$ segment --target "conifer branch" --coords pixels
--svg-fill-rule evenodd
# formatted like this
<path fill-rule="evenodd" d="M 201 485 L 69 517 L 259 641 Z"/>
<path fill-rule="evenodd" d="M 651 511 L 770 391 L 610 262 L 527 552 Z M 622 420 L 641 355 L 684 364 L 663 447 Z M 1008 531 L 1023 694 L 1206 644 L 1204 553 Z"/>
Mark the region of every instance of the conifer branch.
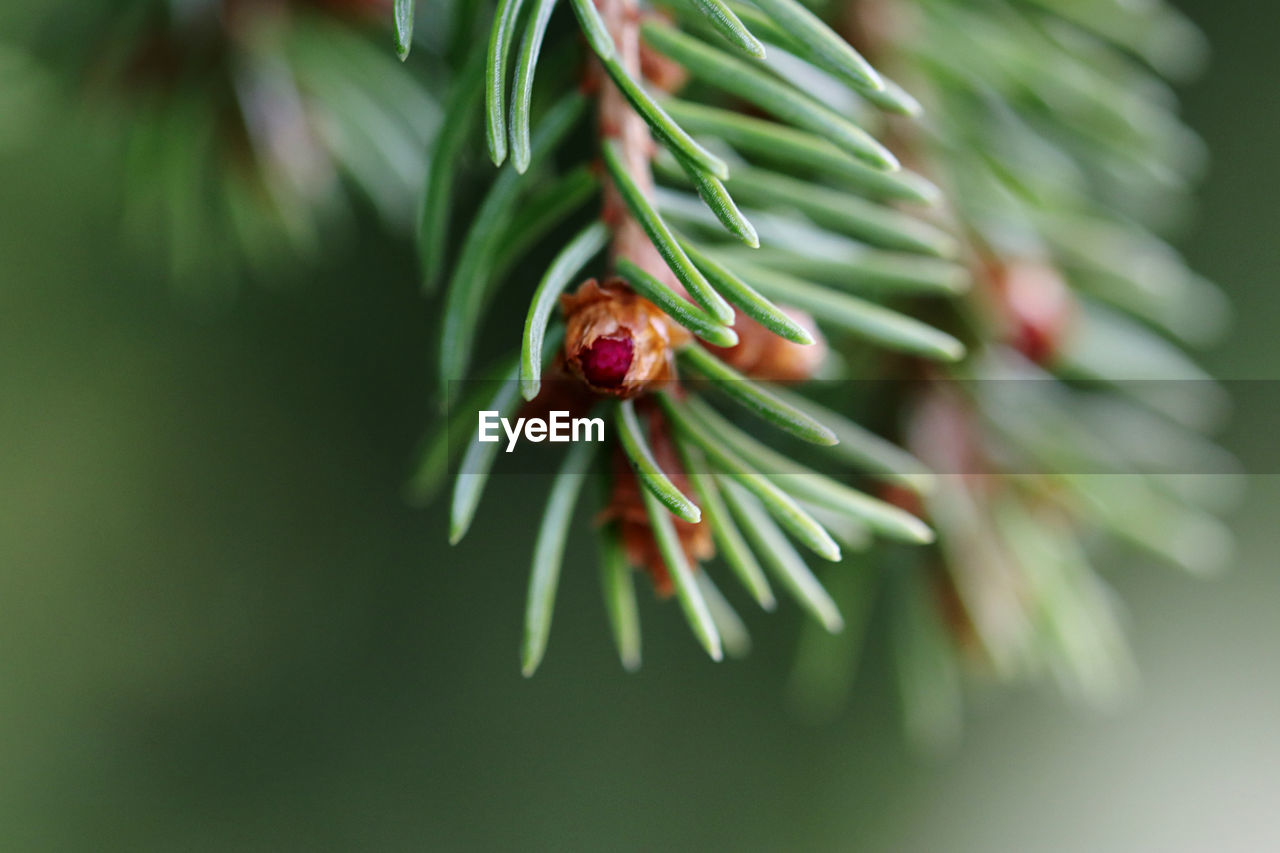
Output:
<path fill-rule="evenodd" d="M 654 144 L 648 125 L 632 107 L 615 82 L 603 70 L 599 74 L 598 116 L 600 137 L 606 142 L 615 141 L 621 166 L 636 189 L 650 199 L 653 193 L 653 177 L 650 165 Z M 613 232 L 611 252 L 614 262 L 624 257 L 659 280 L 672 283 L 672 274 L 640 224 L 632 214 L 615 182 L 608 181 L 604 196 L 604 215 Z M 599 0 L 598 6 L 622 69 L 635 80 L 640 78 L 640 12 L 637 0 Z"/>
<path fill-rule="evenodd" d="M 240 263 L 279 274 L 282 259 L 316 255 L 357 194 L 393 229 L 416 227 L 424 290 L 449 282 L 439 307 L 439 387 L 477 375 L 504 380 L 465 403 L 516 416 L 561 402 L 610 418 L 602 581 L 620 657 L 628 670 L 639 664 L 639 627 L 628 566 L 647 570 L 659 595 L 674 595 L 710 655 L 746 651 L 746 631 L 708 572 L 733 571 L 765 610 L 775 604 L 762 567 L 828 630 L 865 610 L 871 582 L 821 584 L 789 537 L 826 561 L 889 539 L 911 544 L 899 660 L 909 728 L 934 739 L 953 729 L 961 660 L 973 657 L 1003 679 L 1051 672 L 1069 692 L 1097 700 L 1114 695 L 1125 671 L 1122 635 L 1087 542 L 1104 533 L 1195 573 L 1211 573 L 1231 553 L 1229 535 L 1174 473 L 1190 454 L 1225 462 L 1202 434 L 1215 400 L 1176 400 L 1125 381 L 1136 375 L 1209 383 L 1182 345 L 1201 345 L 1222 327 L 1226 301 L 1159 236 L 1162 215 L 1182 201 L 1204 152 L 1179 119 L 1159 76 L 1184 72 L 1200 56 L 1201 38 L 1166 2 L 1069 4 L 1060 0 L 687 0 L 657 14 L 645 0 L 568 0 L 578 31 L 557 45 L 556 0 L 459 3 L 456 38 L 414 24 L 414 0 L 383 4 L 384 42 L 371 44 L 347 25 L 371 3 L 291 3 L 287 22 L 270 12 L 280 4 L 206 3 L 176 28 L 170 2 L 131 0 L 135 30 L 107 55 L 81 44 L 96 85 L 127 90 L 127 227 L 167 252 L 175 280 L 185 285 Z M 426 444 L 412 490 L 421 499 L 434 492 L 456 458 L 449 540 L 457 542 L 475 519 L 499 457 L 461 410 Z M 550 634 L 555 590 L 585 452 L 575 447 L 550 492 L 532 567 L 524 671 L 537 667 Z M 472 369 L 491 303 L 513 297 L 525 313 L 492 372 Z M 920 381 L 908 393 L 843 386 L 820 406 L 804 382 L 837 374 L 883 379 L 890 364 Z M 735 401 L 779 432 L 728 419 L 702 398 Z M 584 135 L 587 100 L 571 83 L 587 56 L 597 125 Z M 770 442 L 797 438 L 827 463 L 812 469 Z M 548 267 L 515 280 L 534 247 L 551 238 Z M 112 13 L 76 9 L 84 33 L 101 32 Z M 484 146 L 500 170 L 468 173 Z M 857 421 L 856 410 L 880 414 L 877 433 Z M 882 552 L 871 550 L 859 570 L 878 571 Z M 1035 392 L 1009 400 L 1008 379 Z M 801 665 L 797 671 L 832 677 L 831 667 Z"/>

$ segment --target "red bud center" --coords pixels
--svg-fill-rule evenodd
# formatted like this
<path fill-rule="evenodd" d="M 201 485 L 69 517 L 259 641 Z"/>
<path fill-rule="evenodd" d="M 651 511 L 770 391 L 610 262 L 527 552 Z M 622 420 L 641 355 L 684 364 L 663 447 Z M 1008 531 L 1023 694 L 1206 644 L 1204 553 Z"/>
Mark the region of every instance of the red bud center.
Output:
<path fill-rule="evenodd" d="M 603 388 L 615 387 L 621 385 L 631 365 L 633 357 L 633 340 L 629 337 L 611 337 L 598 338 L 580 355 L 580 362 L 584 378 L 592 385 Z"/>

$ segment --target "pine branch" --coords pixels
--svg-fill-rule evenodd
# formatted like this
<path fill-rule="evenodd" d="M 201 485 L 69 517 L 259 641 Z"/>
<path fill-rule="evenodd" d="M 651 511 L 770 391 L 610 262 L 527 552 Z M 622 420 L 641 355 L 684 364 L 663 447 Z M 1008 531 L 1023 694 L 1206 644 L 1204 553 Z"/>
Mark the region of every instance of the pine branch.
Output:
<path fill-rule="evenodd" d="M 621 552 L 629 562 L 646 562 L 660 589 L 674 590 L 708 652 L 719 657 L 718 622 L 740 651 L 747 643 L 739 618 L 723 605 L 709 576 L 690 559 L 693 529 L 708 526 L 731 566 L 762 605 L 773 606 L 753 549 L 737 531 L 707 470 L 734 483 L 725 498 L 748 524 L 754 548 L 800 602 L 829 630 L 841 625 L 838 609 L 780 530 L 829 561 L 842 556 L 834 535 L 863 548 L 872 534 L 919 544 L 936 537 L 923 515 L 943 529 L 942 553 L 965 564 L 972 554 L 955 544 L 972 538 L 944 508 L 964 505 L 915 458 L 800 394 L 758 384 L 753 377 L 807 379 L 820 369 L 829 347 L 818 326 L 842 343 L 858 340 L 938 363 L 935 378 L 969 376 L 982 361 L 962 362 L 970 350 L 1005 344 L 982 316 L 990 311 L 993 247 L 1003 242 L 968 198 L 929 218 L 898 203 L 937 204 L 944 186 L 990 174 L 985 197 L 1010 174 L 947 156 L 967 131 L 960 109 L 948 111 L 947 98 L 983 86 L 949 65 L 945 77 L 924 56 L 915 63 L 951 137 L 900 121 L 887 136 L 869 113 L 838 105 L 848 95 L 892 115 L 919 116 L 922 104 L 864 59 L 899 47 L 895 34 L 864 26 L 858 50 L 793 0 L 755 4 L 694 2 L 689 20 L 728 43 L 736 55 L 648 16 L 632 0 L 570 0 L 575 17 L 595 60 L 598 148 L 604 168 L 603 226 L 591 225 L 557 255 L 530 304 L 522 359 L 526 399 L 542 389 L 535 352 L 559 294 L 566 325 L 564 368 L 593 395 L 625 398 L 614 414 L 623 455 L 635 474 L 635 502 L 609 511 L 650 520 L 622 530 Z M 880 499 L 806 467 L 728 422 L 698 398 L 705 386 L 735 400 L 786 432 L 831 449 L 831 458 L 894 483 Z M 766 112 L 773 120 L 654 94 L 646 83 L 668 86 L 640 61 L 643 42 L 651 57 Z M 514 3 L 501 5 L 487 52 L 490 147 L 503 132 L 507 51 L 519 25 Z M 550 8 L 538 3 L 526 28 L 511 114 L 516 151 L 528 125 L 530 87 Z M 1006 59 L 1017 46 L 998 29 L 1037 39 L 994 11 L 990 20 L 942 1 L 922 17 L 950 37 L 969 28 L 992 35 Z M 638 639 L 617 571 L 616 531 L 604 534 L 606 596 L 624 664 L 635 665 Z M 503 234 L 502 214 L 524 191 L 504 173 L 497 180 L 472 234 Z M 919 318 L 904 297 L 967 298 L 971 303 L 942 329 Z M 571 279 L 599 246 L 601 226 L 609 233 L 611 279 L 569 292 Z M 969 607 L 987 595 L 1010 597 L 996 582 L 957 567 L 950 582 Z M 994 660 L 1011 660 L 1020 638 L 995 634 L 979 621 L 974 627 Z M 1098 375 L 1100 361 L 1065 345 L 1055 351 L 1064 366 Z M 450 291 L 476 307 L 492 276 L 483 273 Z M 442 378 L 459 375 L 467 348 L 447 340 Z M 1107 122 L 1117 114 L 1105 102 L 1073 90 L 1069 97 Z M 1018 329 L 1027 347 L 1048 345 L 1051 328 Z M 934 453 L 939 437 L 912 449 L 946 470 L 952 462 Z M 935 182 L 899 168 L 899 154 L 945 180 Z M 661 416 L 645 398 L 671 377 L 680 385 L 657 394 Z M 461 259 L 488 257 L 484 244 L 467 245 Z M 655 179 L 696 190 L 689 196 L 655 184 Z M 1018 208 L 1012 215 L 1032 222 L 1040 215 Z M 988 541 L 979 551 L 1000 554 L 1004 546 Z M 688 500 L 686 479 L 703 506 Z M 668 513 L 691 528 L 677 532 Z M 672 441 L 677 455 L 657 452 Z"/>
<path fill-rule="evenodd" d="M 671 274 L 637 218 L 632 207 L 652 198 L 653 180 L 649 162 L 654 143 L 647 124 L 638 112 L 633 110 L 615 81 L 601 74 L 598 116 L 600 137 L 607 142 L 603 149 L 613 177 L 605 192 L 605 215 L 613 231 L 612 255 L 615 260 L 626 259 L 659 280 L 668 279 Z M 639 37 L 639 10 L 637 0 L 602 0 L 600 16 L 615 54 L 614 62 L 632 80 L 640 77 Z M 575 0 L 575 12 L 583 5 L 586 0 Z M 607 144 L 610 139 L 616 141 L 616 148 Z M 627 183 L 621 188 L 617 182 L 621 179 Z"/>
<path fill-rule="evenodd" d="M 287 19 L 270 14 L 276 4 L 206 4 L 176 27 L 163 0 L 132 0 L 130 27 L 106 53 L 97 38 L 60 38 L 101 89 L 118 95 L 129 230 L 164 249 L 178 283 L 320 252 L 362 197 L 392 229 L 416 226 L 424 292 L 442 282 L 439 388 L 478 375 L 503 380 L 468 399 L 424 450 L 412 489 L 424 499 L 456 462 L 449 538 L 456 543 L 474 521 L 498 457 L 466 421 L 474 406 L 509 414 L 564 398 L 611 421 L 601 583 L 622 665 L 639 666 L 641 638 L 629 568 L 646 569 L 660 595 L 675 595 L 702 646 L 715 658 L 748 649 L 745 624 L 721 594 L 712 574 L 727 568 L 766 611 L 775 605 L 766 570 L 826 629 L 863 624 L 867 585 L 836 581 L 829 595 L 787 536 L 825 560 L 867 549 L 858 571 L 895 573 L 900 675 L 908 729 L 940 742 L 955 730 L 964 662 L 1009 679 L 1050 676 L 1073 695 L 1104 702 L 1121 693 L 1128 662 L 1113 605 L 1085 542 L 1119 540 L 1194 573 L 1213 573 L 1230 558 L 1230 536 L 1178 471 L 1192 457 L 1227 471 L 1232 464 L 1202 435 L 1222 406 L 1213 390 L 1190 400 L 1129 379 L 1209 381 L 1183 347 L 1211 340 L 1224 324 L 1226 301 L 1159 236 L 1168 214 L 1183 203 L 1204 155 L 1163 79 L 1196 65 L 1203 40 L 1167 3 L 928 0 L 687 0 L 661 18 L 639 0 L 570 0 L 557 29 L 555 0 L 462 6 L 452 38 L 415 22 L 412 0 L 387 5 L 380 46 L 352 31 L 355 4 L 291 4 Z M 545 652 L 584 452 L 575 447 L 552 487 L 532 566 L 523 669 L 531 673 Z M 483 374 L 472 369 L 490 304 L 513 297 L 524 310 L 524 325 Z M 825 389 L 804 384 L 842 371 L 865 380 L 910 375 L 911 387 Z M 103 32 L 116 12 L 79 6 L 49 14 Z M 497 171 L 471 170 L 477 123 Z M 742 406 L 768 425 L 730 420 L 707 400 Z M 508 282 L 543 244 L 548 268 Z M 797 695 L 837 696 L 840 686 L 795 683 Z M 796 674 L 834 680 L 833 668 L 801 661 Z M 467 224 L 464 188 L 478 187 L 478 208 Z M 883 551 L 880 539 L 912 546 Z"/>

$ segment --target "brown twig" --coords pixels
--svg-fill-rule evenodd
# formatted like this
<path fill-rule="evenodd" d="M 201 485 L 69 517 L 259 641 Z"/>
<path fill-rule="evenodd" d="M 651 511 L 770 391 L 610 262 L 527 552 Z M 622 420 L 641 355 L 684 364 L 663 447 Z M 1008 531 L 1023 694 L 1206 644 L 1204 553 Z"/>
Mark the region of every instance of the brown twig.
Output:
<path fill-rule="evenodd" d="M 615 140 L 621 148 L 623 162 L 634 181 L 647 194 L 652 194 L 653 180 L 650 165 L 654 144 L 645 121 L 631 107 L 617 87 L 601 72 L 599 123 L 602 138 Z M 614 187 L 607 183 L 604 194 L 604 217 L 613 229 L 612 257 L 626 257 L 651 274 L 677 287 L 674 277 L 641 228 L 631 215 Z M 640 13 L 636 0 L 594 0 L 615 43 L 622 65 L 633 78 L 639 79 L 641 70 L 639 29 Z"/>

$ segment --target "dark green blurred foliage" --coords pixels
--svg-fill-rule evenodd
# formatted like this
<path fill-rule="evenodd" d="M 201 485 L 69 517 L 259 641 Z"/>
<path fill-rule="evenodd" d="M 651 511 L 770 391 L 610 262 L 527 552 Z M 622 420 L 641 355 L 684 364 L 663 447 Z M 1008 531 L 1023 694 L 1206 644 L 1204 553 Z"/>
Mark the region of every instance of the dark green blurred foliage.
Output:
<path fill-rule="evenodd" d="M 635 677 L 619 671 L 609 646 L 589 548 L 569 555 L 550 658 L 532 683 L 519 678 L 516 655 L 527 559 L 542 489 L 512 479 L 463 547 L 445 552 L 443 514 L 410 511 L 399 494 L 427 408 L 431 320 L 419 299 L 412 252 L 371 225 L 317 266 L 280 274 L 289 292 L 247 289 L 224 316 L 210 320 L 173 295 L 176 283 L 122 245 L 110 147 L 57 110 L 34 118 L 0 155 L 0 754 L 0 850 L 478 850 L 503 849 L 1262 850 L 1280 845 L 1273 813 L 1280 690 L 1272 658 L 1278 634 L 1274 477 L 1251 477 L 1235 570 L 1207 585 L 1140 563 L 1116 578 L 1130 609 L 1146 689 L 1116 718 L 1079 714 L 1030 693 L 978 704 L 969 733 L 954 755 L 927 764 L 911 760 L 898 739 L 883 620 L 874 617 L 851 707 L 833 725 L 810 729 L 788 718 L 780 698 L 797 614 L 752 622 L 760 641 L 750 663 L 713 666 L 699 657 L 674 608 L 654 606 L 643 591 L 647 668 Z M 1211 359 L 1219 375 L 1264 377 L 1272 373 L 1276 294 L 1277 106 L 1262 97 L 1272 66 L 1271 38 L 1253 2 L 1185 3 L 1217 48 L 1208 76 L 1188 90 L 1188 117 L 1216 153 L 1197 230 L 1185 247 L 1194 264 L 1227 289 L 1239 308 L 1235 336 Z M 1227 443 L 1245 458 L 1274 437 L 1244 399 Z M 0 9 L 0 41 L 21 15 Z"/>
<path fill-rule="evenodd" d="M 345 239 L 355 220 L 373 214 L 393 232 L 406 233 L 415 218 L 426 145 L 441 121 L 435 99 L 410 70 L 369 37 L 385 31 L 379 2 L 184 0 L 130 0 L 18 7 L 12 15 L 33 60 L 49 70 L 44 109 L 76 113 L 79 122 L 66 131 L 105 144 L 120 206 L 120 232 L 143 257 L 163 265 L 175 287 L 204 303 L 225 304 L 246 272 L 258 283 L 277 281 Z M 17 79 L 8 125 L 31 98 L 20 99 L 23 81 Z M 6 56 L 4 70 L 16 76 L 13 57 Z"/>

